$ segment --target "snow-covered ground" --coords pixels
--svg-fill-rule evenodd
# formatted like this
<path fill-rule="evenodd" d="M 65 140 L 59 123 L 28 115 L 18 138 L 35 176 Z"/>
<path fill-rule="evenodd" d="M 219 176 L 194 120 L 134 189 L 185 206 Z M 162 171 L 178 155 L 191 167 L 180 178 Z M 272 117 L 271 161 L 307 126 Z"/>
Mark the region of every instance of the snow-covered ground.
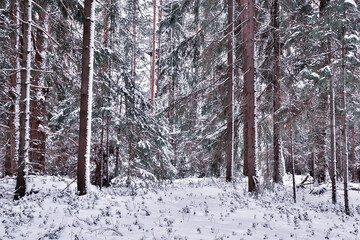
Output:
<path fill-rule="evenodd" d="M 286 182 L 285 187 L 276 186 L 271 190 L 263 190 L 257 198 L 246 193 L 246 181 L 238 180 L 234 183 L 227 183 L 222 179 L 188 179 L 148 186 L 138 184 L 129 189 L 118 185 L 100 191 L 94 187 L 89 195 L 79 197 L 75 193 L 76 182 L 64 190 L 72 180 L 58 177 L 37 177 L 31 179 L 29 185 L 40 191 L 15 202 L 11 199 L 16 180 L 10 178 L 0 179 L 0 239 L 84 239 L 88 240 L 105 239 L 252 239 L 260 239 L 359 239 L 360 217 L 360 191 L 350 190 L 350 203 L 353 216 L 346 216 L 343 212 L 342 189 L 338 191 L 338 205 L 331 204 L 331 190 L 326 191 L 323 195 L 310 195 L 310 185 L 304 189 L 297 189 L 298 199 L 297 204 L 293 203 L 290 177 Z M 360 188 L 357 183 L 350 187 Z M 302 181 L 299 175 L 297 182 Z"/>

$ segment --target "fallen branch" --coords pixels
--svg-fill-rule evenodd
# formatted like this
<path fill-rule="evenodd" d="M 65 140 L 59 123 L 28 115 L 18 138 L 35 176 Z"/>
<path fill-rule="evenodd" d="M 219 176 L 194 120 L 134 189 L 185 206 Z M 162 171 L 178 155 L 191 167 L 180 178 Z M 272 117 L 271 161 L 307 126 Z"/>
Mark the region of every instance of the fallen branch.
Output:
<path fill-rule="evenodd" d="M 112 231 L 119 235 L 119 236 L 123 236 L 123 234 L 117 230 L 112 228 L 101 228 L 99 229 L 91 230 L 91 232 L 98 231 L 102 231 L 102 233 L 106 231 Z"/>
<path fill-rule="evenodd" d="M 69 186 L 77 180 L 77 178 L 75 178 L 72 182 L 67 185 L 60 193 L 64 192 Z"/>

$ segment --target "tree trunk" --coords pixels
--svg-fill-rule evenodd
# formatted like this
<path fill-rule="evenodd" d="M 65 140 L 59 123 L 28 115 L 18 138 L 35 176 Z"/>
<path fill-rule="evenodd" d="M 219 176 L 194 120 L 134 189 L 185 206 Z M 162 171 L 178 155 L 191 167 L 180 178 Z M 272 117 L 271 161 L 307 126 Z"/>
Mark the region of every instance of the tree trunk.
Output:
<path fill-rule="evenodd" d="M 153 112 L 154 98 L 155 77 L 155 64 L 156 52 L 155 54 L 156 42 L 156 0 L 153 0 L 153 28 L 152 47 L 152 56 L 151 75 L 151 113 Z"/>
<path fill-rule="evenodd" d="M 280 122 L 281 120 L 279 115 L 279 111 L 281 107 L 281 98 L 279 78 L 280 78 L 280 63 L 279 59 L 280 55 L 280 46 L 278 33 L 279 27 L 278 19 L 279 11 L 278 0 L 273 0 L 272 12 L 273 40 L 274 41 L 273 56 L 273 146 L 274 160 L 273 181 L 276 183 L 283 183 L 281 171 L 282 167 L 280 155 L 280 129 L 281 131 Z"/>
<path fill-rule="evenodd" d="M 233 77 L 234 73 L 233 64 L 233 52 L 234 32 L 233 15 L 234 11 L 233 6 L 233 0 L 228 0 L 228 25 L 227 29 L 228 47 L 228 52 L 227 59 L 228 63 L 227 70 L 227 143 L 226 150 L 227 158 L 226 177 L 226 181 L 230 182 L 232 178 L 233 170 L 234 146 L 234 128 L 233 109 L 234 105 L 233 104 L 234 95 L 233 90 Z"/>
<path fill-rule="evenodd" d="M 291 169 L 293 189 L 293 199 L 295 204 L 296 202 L 296 191 L 295 174 L 295 160 L 293 154 L 293 123 L 292 104 L 292 98 L 293 98 L 292 94 L 292 90 L 291 88 L 290 99 L 290 130 L 290 153 Z"/>
<path fill-rule="evenodd" d="M 332 204 L 336 204 L 337 200 L 336 193 L 336 144 L 335 113 L 335 104 L 334 83 L 333 78 L 331 75 L 330 80 L 330 138 L 331 136 L 330 143 L 330 175 L 332 187 Z"/>
<path fill-rule="evenodd" d="M 83 195 L 87 194 L 89 190 L 88 188 L 90 184 L 90 166 L 91 144 L 91 130 L 92 108 L 92 95 L 94 59 L 94 53 L 95 9 L 95 0 L 85 0 L 84 5 L 84 18 L 83 41 L 82 71 L 81 84 L 81 94 L 80 117 L 79 142 L 78 159 L 77 180 L 77 184 L 79 195 Z"/>
<path fill-rule="evenodd" d="M 100 165 L 100 174 L 99 185 L 101 191 L 103 184 L 104 163 L 104 155 L 103 146 L 104 132 L 104 128 L 103 124 L 104 114 L 102 113 L 101 129 L 100 144 L 100 154 L 99 152 L 100 157 L 99 158 L 100 162 L 99 167 Z"/>
<path fill-rule="evenodd" d="M 243 47 L 243 68 L 244 78 L 245 106 L 246 110 L 244 111 L 246 114 L 244 119 L 247 125 L 247 131 L 244 136 L 245 147 L 247 145 L 247 154 L 246 159 L 244 159 L 248 166 L 247 172 L 248 174 L 248 189 L 250 193 L 256 190 L 256 184 L 255 180 L 256 174 L 256 123 L 255 80 L 254 45 L 255 23 L 255 5 L 254 0 L 242 0 L 241 5 L 243 9 L 241 16 L 242 21 L 243 25 L 242 31 Z"/>
<path fill-rule="evenodd" d="M 317 119 L 316 140 L 318 167 L 317 177 L 318 183 L 323 183 L 326 179 L 326 173 L 328 166 L 326 155 L 326 130 L 328 122 L 327 118 L 328 106 L 328 93 L 326 85 L 320 83 L 319 90 L 320 94 L 319 99 L 319 103 L 317 115 Z M 320 18 L 325 18 L 325 13 L 329 0 L 320 0 L 319 12 Z M 321 51 L 326 52 L 330 46 L 326 40 L 321 43 Z M 324 62 L 324 66 L 328 66 L 330 63 L 330 55 L 326 53 Z"/>
<path fill-rule="evenodd" d="M 4 176 L 14 176 L 16 168 L 16 164 L 18 160 L 19 140 L 19 117 L 20 119 L 19 100 L 21 79 L 20 72 L 20 33 L 18 27 L 20 24 L 20 14 L 19 2 L 16 0 L 10 4 L 10 19 L 15 28 L 12 32 L 10 37 L 11 39 L 11 52 L 9 53 L 11 56 L 11 64 L 15 70 L 10 76 L 10 92 L 9 92 L 11 99 L 10 113 L 11 113 L 9 120 L 9 142 L 7 148 L 7 154 L 5 160 L 5 167 Z"/>
<path fill-rule="evenodd" d="M 341 130 L 343 142 L 343 149 L 344 171 L 344 198 L 345 214 L 350 215 L 349 201 L 348 190 L 348 148 L 347 143 L 348 145 L 347 138 L 347 124 L 346 103 L 346 77 L 345 60 L 346 52 L 345 33 L 346 32 L 345 27 L 343 27 L 342 34 L 342 79 L 342 86 L 341 99 L 342 107 L 341 111 L 342 123 L 342 130 Z"/>
<path fill-rule="evenodd" d="M 26 176 L 28 175 L 29 153 L 30 129 L 30 92 L 31 70 L 31 36 L 32 14 L 32 0 L 25 0 L 24 3 L 23 39 L 24 44 L 23 47 L 23 52 L 21 78 L 21 96 L 20 107 L 21 111 L 20 126 L 19 156 L 18 162 L 17 177 L 14 199 L 17 200 L 24 196 L 26 193 Z"/>
<path fill-rule="evenodd" d="M 155 98 L 156 98 L 159 92 L 160 88 L 160 84 L 161 68 L 161 33 L 159 30 L 158 37 L 158 63 L 157 74 L 156 85 Z M 162 0 L 159 0 L 158 20 L 159 24 L 161 22 L 162 18 Z"/>
<path fill-rule="evenodd" d="M 355 172 L 356 172 L 355 157 L 355 124 L 353 124 L 352 127 L 352 181 L 354 182 L 356 181 L 356 177 Z"/>
<path fill-rule="evenodd" d="M 110 182 L 109 165 L 109 134 L 109 120 L 107 116 L 106 127 L 106 145 L 105 160 L 106 166 L 105 164 L 106 174 L 106 185 L 107 187 L 110 186 Z"/>
<path fill-rule="evenodd" d="M 33 88 L 33 101 L 31 102 L 32 114 L 30 120 L 30 149 L 31 147 L 30 156 L 30 160 L 32 168 L 32 172 L 36 174 L 40 173 L 44 173 L 45 167 L 46 134 L 45 129 L 47 115 L 46 100 L 45 101 L 46 93 L 44 75 L 41 71 L 45 70 L 44 64 L 44 60 L 46 52 L 46 41 L 45 34 L 42 30 L 38 28 L 36 34 L 36 40 L 34 44 L 35 48 L 35 63 L 38 71 L 34 73 L 32 84 Z M 38 14 L 38 18 L 39 24 L 42 29 L 46 29 L 46 25 L 47 17 L 46 13 L 41 9 Z M 47 9 L 47 1 L 39 1 L 39 5 L 45 10 Z"/>

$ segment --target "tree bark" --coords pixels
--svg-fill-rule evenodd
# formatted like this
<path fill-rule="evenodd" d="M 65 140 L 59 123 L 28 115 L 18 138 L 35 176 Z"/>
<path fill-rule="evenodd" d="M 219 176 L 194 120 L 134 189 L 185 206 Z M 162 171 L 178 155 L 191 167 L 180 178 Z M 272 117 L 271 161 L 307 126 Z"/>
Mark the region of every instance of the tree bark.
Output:
<path fill-rule="evenodd" d="M 228 25 L 227 29 L 228 47 L 228 52 L 227 59 L 228 63 L 227 70 L 227 142 L 226 151 L 227 157 L 226 177 L 226 181 L 230 182 L 232 178 L 233 170 L 234 146 L 234 133 L 233 104 L 234 95 L 233 90 L 233 77 L 234 73 L 233 64 L 233 58 L 234 30 L 233 15 L 234 11 L 233 6 L 233 0 L 228 0 Z"/>
<path fill-rule="evenodd" d="M 161 68 L 161 33 L 159 30 L 158 37 L 158 57 L 158 62 L 157 75 L 156 84 L 155 99 L 159 93 L 160 88 L 160 84 Z M 158 20 L 159 24 L 161 22 L 162 18 L 162 0 L 159 0 Z"/>
<path fill-rule="evenodd" d="M 152 47 L 152 56 L 151 75 L 151 113 L 153 112 L 154 102 L 154 96 L 155 78 L 155 69 L 156 47 L 156 7 L 156 0 L 153 0 L 153 28 Z"/>
<path fill-rule="evenodd" d="M 46 41 L 45 34 L 42 30 L 38 28 L 36 34 L 36 41 L 34 42 L 35 50 L 35 64 L 38 70 L 42 70 L 34 73 L 32 82 L 33 88 L 33 101 L 31 102 L 32 114 L 30 120 L 30 149 L 31 147 L 30 156 L 30 160 L 32 167 L 32 172 L 36 174 L 44 172 L 45 168 L 46 139 L 46 135 L 45 128 L 47 115 L 46 100 L 46 93 L 44 75 L 44 73 L 40 71 L 45 70 L 44 64 L 44 60 L 46 53 Z M 46 25 L 47 17 L 46 13 L 42 10 L 40 10 L 38 16 L 39 25 L 44 29 L 46 29 Z M 48 1 L 39 1 L 39 5 L 46 10 Z"/>
<path fill-rule="evenodd" d="M 10 76 L 10 88 L 9 93 L 11 100 L 9 124 L 9 142 L 7 148 L 7 152 L 5 160 L 5 167 L 4 176 L 14 176 L 16 168 L 16 164 L 18 160 L 19 140 L 19 123 L 20 113 L 19 106 L 20 86 L 21 82 L 20 69 L 20 33 L 18 27 L 20 24 L 20 14 L 19 2 L 16 0 L 10 4 L 10 19 L 15 28 L 12 32 L 10 36 L 11 40 L 11 49 L 9 54 L 11 55 L 11 64 L 15 70 Z"/>
<path fill-rule="evenodd" d="M 282 164 L 281 166 L 280 149 L 280 129 L 281 131 L 280 122 L 281 120 L 279 115 L 279 111 L 281 107 L 281 98 L 279 78 L 280 78 L 280 63 L 279 59 L 280 55 L 280 47 L 279 38 L 278 34 L 279 26 L 278 20 L 279 12 L 278 0 L 273 0 L 272 12 L 273 40 L 274 41 L 273 56 L 273 147 L 274 159 L 273 182 L 282 184 L 283 183 L 281 171 Z"/>
<path fill-rule="evenodd" d="M 250 193 L 256 190 L 256 184 L 255 180 L 256 174 L 256 124 L 255 79 L 254 46 L 255 22 L 255 5 L 254 0 L 242 0 L 241 5 L 243 9 L 241 16 L 243 26 L 242 30 L 243 48 L 243 69 L 244 77 L 245 107 L 245 121 L 247 125 L 247 131 L 244 135 L 244 141 L 247 148 L 247 154 L 246 159 L 244 159 L 248 166 L 247 172 L 248 174 L 248 189 Z"/>
<path fill-rule="evenodd" d="M 20 126 L 19 156 L 18 162 L 17 177 L 14 199 L 18 200 L 26 194 L 26 176 L 28 175 L 29 153 L 30 129 L 30 92 L 31 70 L 31 36 L 32 14 L 32 0 L 24 0 L 24 10 L 23 33 L 23 40 L 24 44 L 23 47 L 22 66 L 23 70 L 21 72 L 21 96 L 20 107 L 21 111 Z"/>
<path fill-rule="evenodd" d="M 355 124 L 353 124 L 352 127 L 352 181 L 354 182 L 356 181 L 356 177 L 355 172 L 356 172 L 355 157 Z"/>
<path fill-rule="evenodd" d="M 336 183 L 336 134 L 335 123 L 336 125 L 335 118 L 335 102 L 334 85 L 334 81 L 332 75 L 330 78 L 330 139 L 330 175 L 332 187 L 332 204 L 336 204 L 337 200 Z"/>
<path fill-rule="evenodd" d="M 327 118 L 328 106 L 328 95 L 327 86 L 323 84 L 319 84 L 319 91 L 320 93 L 319 98 L 319 102 L 317 116 L 317 125 L 315 141 L 316 141 L 317 152 L 318 166 L 317 177 L 318 183 L 323 183 L 326 179 L 326 172 L 328 168 L 328 165 L 326 157 L 326 130 L 328 122 Z M 325 13 L 329 0 L 320 0 L 319 13 L 320 18 L 325 18 Z M 321 48 L 322 52 L 326 52 L 329 46 L 328 41 L 323 41 L 321 44 Z M 324 61 L 324 66 L 328 66 L 330 63 L 330 55 L 326 53 Z"/>
<path fill-rule="evenodd" d="M 341 111 L 342 123 L 342 128 L 341 130 L 343 142 L 343 149 L 344 171 L 344 198 L 345 214 L 350 215 L 349 201 L 348 190 L 348 175 L 349 177 L 348 170 L 348 148 L 347 143 L 348 145 L 347 136 L 347 130 L 346 97 L 346 75 L 345 62 L 346 50 L 345 35 L 346 31 L 344 26 L 342 32 L 342 86 L 341 99 L 342 107 Z"/>
<path fill-rule="evenodd" d="M 91 138 L 92 101 L 93 73 L 94 52 L 95 10 L 95 0 L 85 0 L 84 5 L 84 18 L 83 41 L 82 71 L 81 84 L 81 93 L 80 116 L 79 143 L 78 157 L 77 184 L 79 195 L 83 195 L 88 194 L 90 182 L 90 172 Z"/>

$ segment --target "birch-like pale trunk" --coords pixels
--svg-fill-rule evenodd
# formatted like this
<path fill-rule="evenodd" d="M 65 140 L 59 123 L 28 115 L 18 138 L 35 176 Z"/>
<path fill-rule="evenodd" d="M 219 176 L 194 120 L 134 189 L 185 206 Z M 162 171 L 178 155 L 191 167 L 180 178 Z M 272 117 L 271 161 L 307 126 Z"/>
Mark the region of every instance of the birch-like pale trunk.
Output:
<path fill-rule="evenodd" d="M 31 53 L 32 49 L 31 38 L 32 12 L 32 0 L 25 0 L 24 2 L 23 39 L 24 44 L 23 47 L 23 55 L 21 77 L 21 92 L 20 107 L 21 111 L 20 126 L 19 155 L 17 170 L 17 181 L 16 183 L 14 199 L 18 200 L 26 194 L 27 187 L 26 183 L 26 179 L 28 174 L 29 156 L 30 128 L 30 98 L 31 70 Z"/>
<path fill-rule="evenodd" d="M 79 142 L 78 159 L 77 179 L 78 195 L 84 195 L 89 192 L 90 178 L 91 134 L 92 106 L 92 98 L 94 58 L 95 16 L 95 0 L 85 0 L 84 5 L 84 18 L 83 41 L 82 71 L 81 82 L 81 93 L 80 116 Z"/>

